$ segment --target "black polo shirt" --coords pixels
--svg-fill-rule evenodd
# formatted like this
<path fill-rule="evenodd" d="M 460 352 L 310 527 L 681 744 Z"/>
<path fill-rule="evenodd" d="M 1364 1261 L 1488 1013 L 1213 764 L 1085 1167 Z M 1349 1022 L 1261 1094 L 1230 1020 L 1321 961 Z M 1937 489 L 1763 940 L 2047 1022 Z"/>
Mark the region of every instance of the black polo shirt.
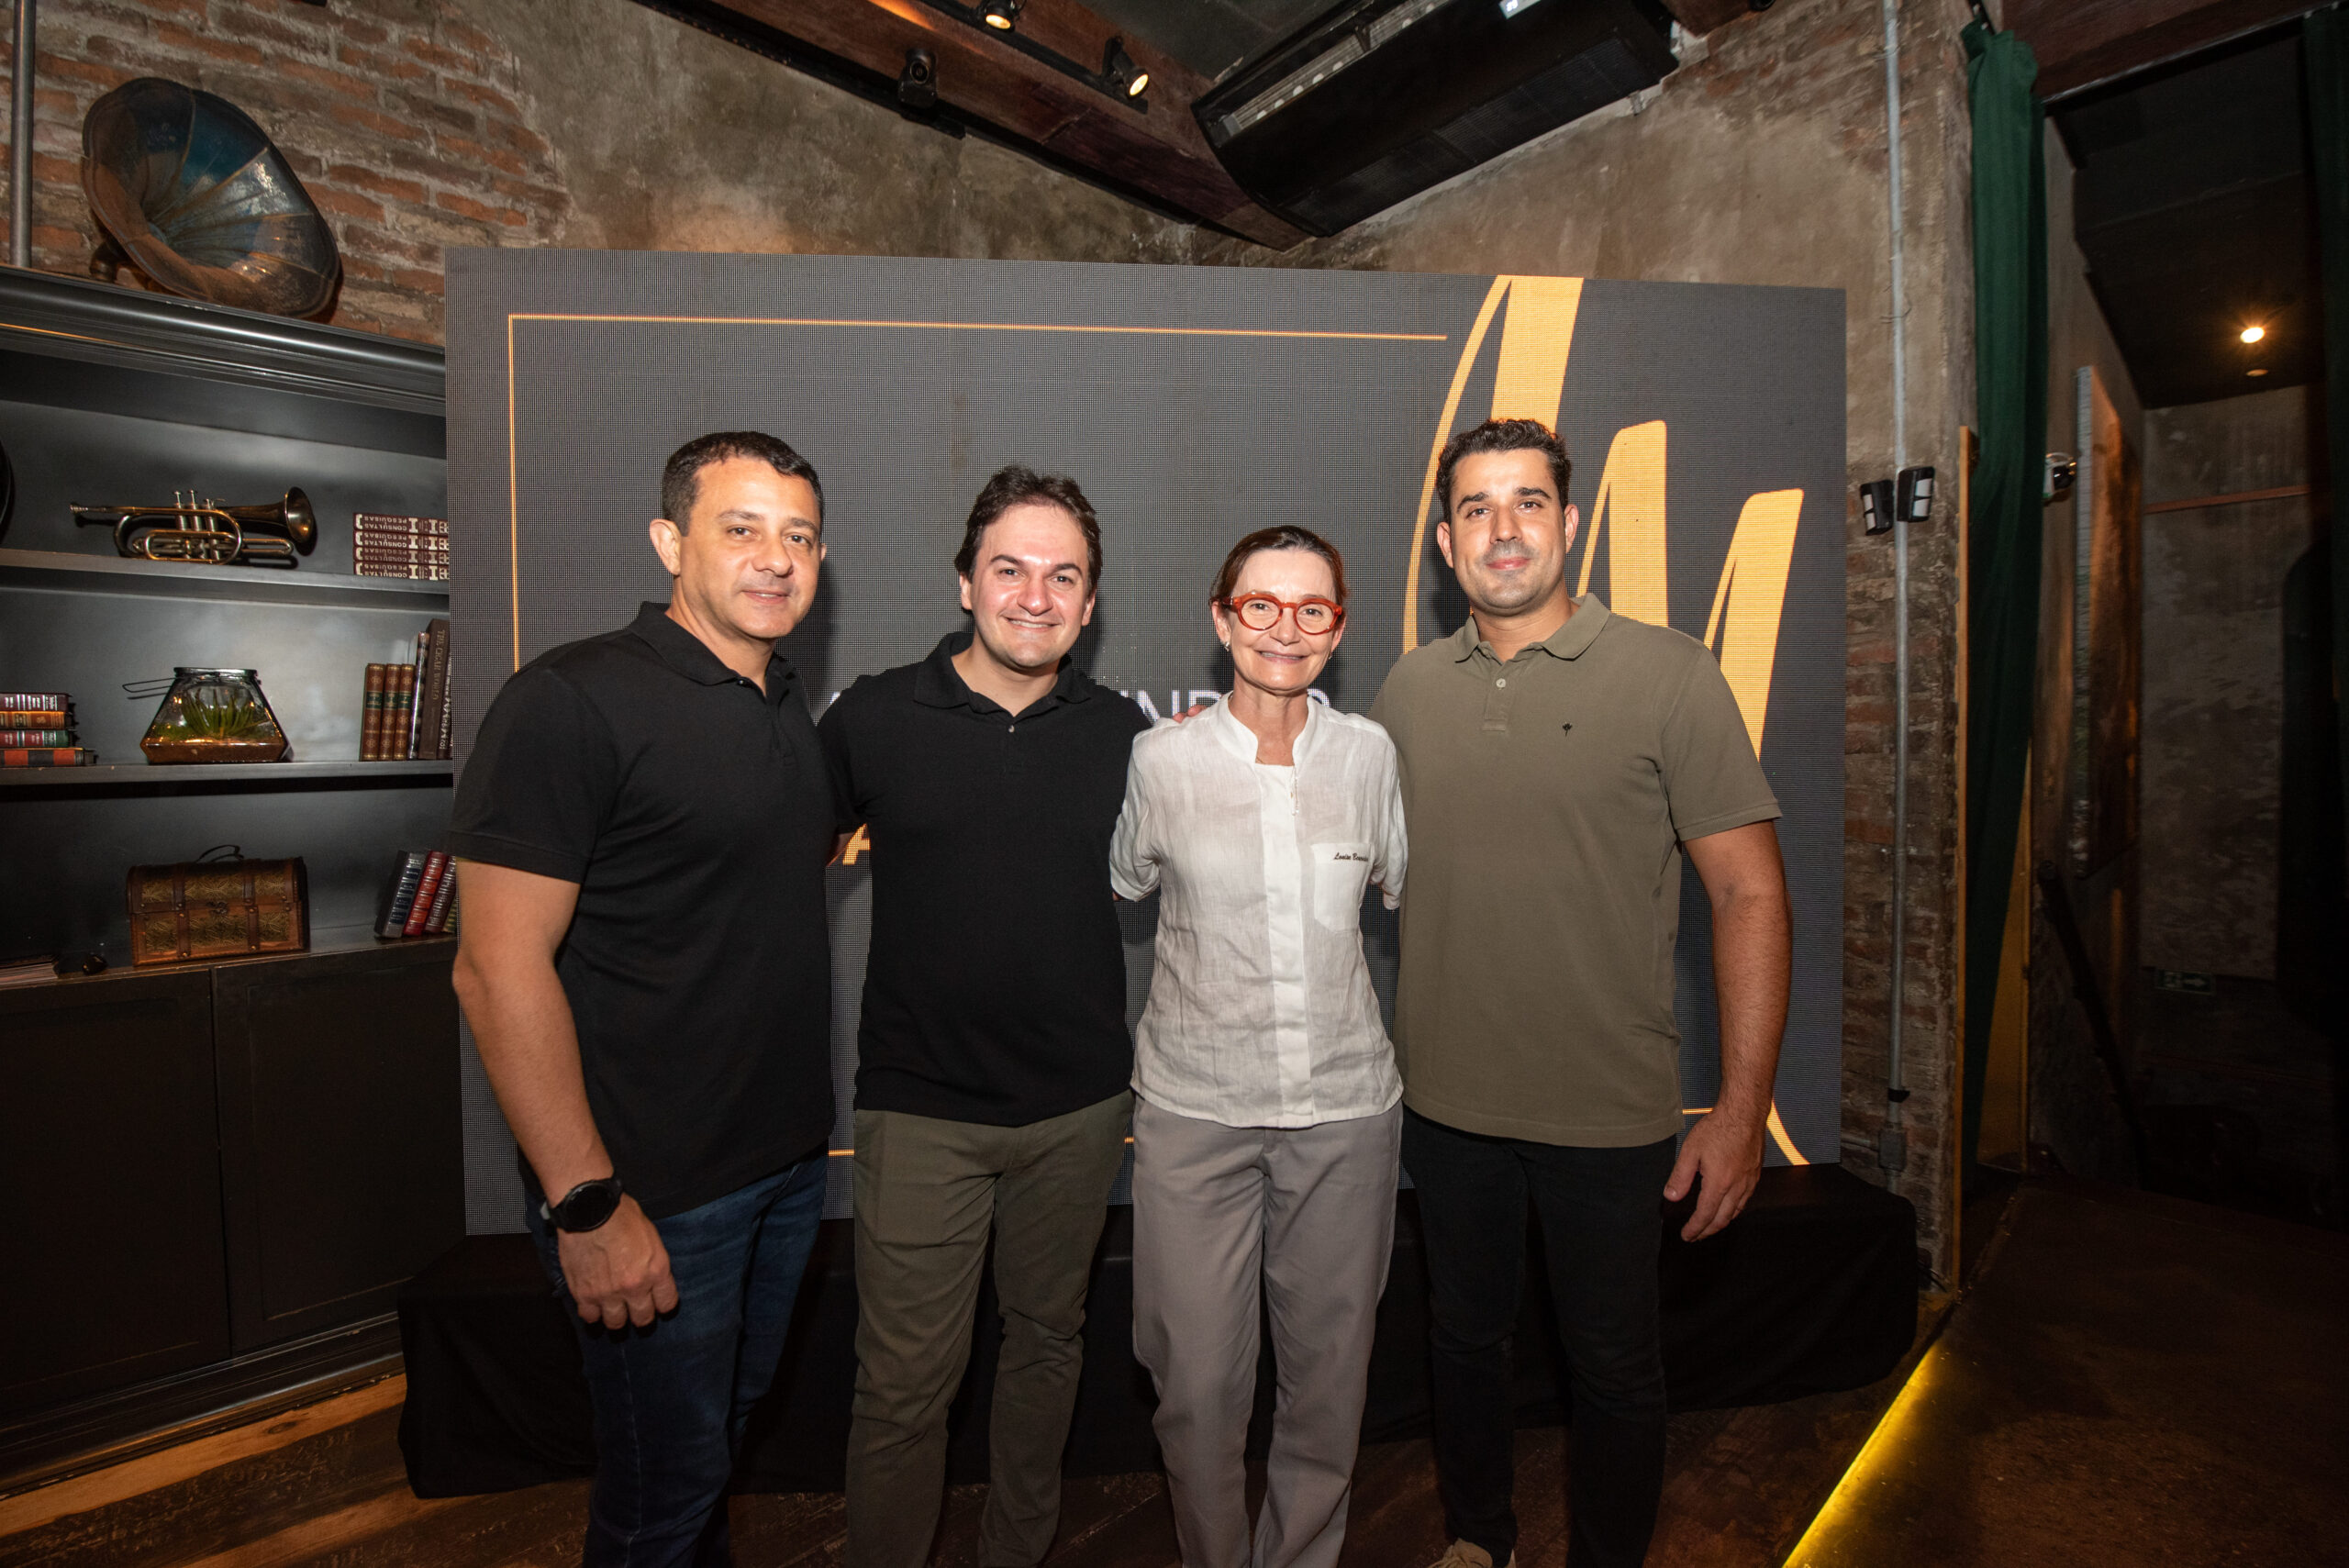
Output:
<path fill-rule="evenodd" d="M 625 1187 L 654 1218 L 684 1212 L 767 1175 L 825 1146 L 830 1130 L 829 966 L 824 872 L 833 840 L 833 807 L 818 740 L 797 675 L 781 654 L 770 658 L 763 694 L 651 603 L 628 628 L 553 649 L 511 677 L 491 705 L 458 784 L 449 846 L 456 855 L 579 884 L 581 894 L 556 966 L 574 1017 L 589 1107 Z"/>
<path fill-rule="evenodd" d="M 946 638 L 926 661 L 859 680 L 832 704 L 818 726 L 845 828 L 865 823 L 872 847 L 872 935 L 861 1018 L 856 1106 L 998 1126 L 1020 1126 L 1096 1104 L 1127 1088 L 1131 1070 L 1122 944 L 1108 873 L 1109 841 L 1121 806 L 1131 740 L 1148 723 L 1135 705 L 1065 663 L 1050 695 L 1016 716 L 967 686 L 950 662 L 973 638 L 967 629 Z"/>

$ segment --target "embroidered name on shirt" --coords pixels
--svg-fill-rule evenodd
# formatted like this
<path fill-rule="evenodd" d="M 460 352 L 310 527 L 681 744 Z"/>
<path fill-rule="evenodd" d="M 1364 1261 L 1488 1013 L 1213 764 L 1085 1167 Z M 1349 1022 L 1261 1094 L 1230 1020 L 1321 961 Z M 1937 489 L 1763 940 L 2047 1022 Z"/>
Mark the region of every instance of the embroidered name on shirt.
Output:
<path fill-rule="evenodd" d="M 1356 852 L 1339 851 L 1332 854 L 1331 858 L 1333 862 L 1366 862 L 1371 858 L 1367 855 Z"/>

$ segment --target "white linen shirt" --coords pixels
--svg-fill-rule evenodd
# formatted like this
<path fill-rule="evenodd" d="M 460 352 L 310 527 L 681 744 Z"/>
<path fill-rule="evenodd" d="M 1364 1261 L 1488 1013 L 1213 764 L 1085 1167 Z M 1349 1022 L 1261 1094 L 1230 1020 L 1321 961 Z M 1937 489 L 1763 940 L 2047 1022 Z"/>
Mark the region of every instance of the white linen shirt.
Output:
<path fill-rule="evenodd" d="M 1221 703 L 1186 724 L 1165 721 L 1134 740 L 1124 806 L 1111 842 L 1110 879 L 1129 900 L 1162 890 L 1150 996 L 1138 1030 L 1133 1089 L 1152 1104 L 1183 1116 L 1234 1127 L 1297 1128 L 1380 1114 L 1399 1100 L 1402 1087 L 1362 949 L 1359 917 L 1366 881 L 1376 880 L 1390 909 L 1399 905 L 1407 856 L 1396 749 L 1380 725 L 1313 701 L 1288 767 L 1256 763 L 1257 738 Z"/>

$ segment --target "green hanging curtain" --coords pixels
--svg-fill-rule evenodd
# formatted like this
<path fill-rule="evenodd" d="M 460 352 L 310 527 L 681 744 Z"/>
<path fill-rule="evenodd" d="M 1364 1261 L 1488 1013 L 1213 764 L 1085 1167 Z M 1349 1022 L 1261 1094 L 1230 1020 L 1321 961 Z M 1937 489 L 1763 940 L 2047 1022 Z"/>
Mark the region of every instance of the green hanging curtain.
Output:
<path fill-rule="evenodd" d="M 1968 702 L 1963 1156 L 1970 1165 L 1976 1153 L 1985 1070 L 2032 734 L 2040 601 L 2043 493 L 2048 395 L 2047 248 L 2043 106 L 2032 91 L 2039 65 L 2025 41 L 1976 22 L 1965 29 L 1972 127 L 1972 181 L 1979 461 L 1972 486 L 1968 568 Z"/>
<path fill-rule="evenodd" d="M 2343 721 L 2338 732 L 2343 778 L 2349 781 L 2349 552 L 2341 544 L 2342 495 L 2349 486 L 2349 17 L 2337 4 L 2305 17 L 2303 41 L 2325 326 L 2325 384 L 2333 528 L 2331 555 L 2331 646 L 2335 701 Z"/>

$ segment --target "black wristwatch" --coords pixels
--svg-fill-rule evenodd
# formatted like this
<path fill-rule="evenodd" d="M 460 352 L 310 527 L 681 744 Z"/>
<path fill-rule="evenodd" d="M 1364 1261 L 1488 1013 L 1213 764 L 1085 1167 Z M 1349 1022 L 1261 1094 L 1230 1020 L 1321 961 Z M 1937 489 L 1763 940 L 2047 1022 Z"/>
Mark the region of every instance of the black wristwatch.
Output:
<path fill-rule="evenodd" d="M 607 1222 L 617 1210 L 624 1191 L 617 1174 L 599 1179 L 584 1182 L 573 1187 L 559 1202 L 541 1202 L 540 1214 L 557 1230 L 573 1233 L 593 1231 Z"/>

